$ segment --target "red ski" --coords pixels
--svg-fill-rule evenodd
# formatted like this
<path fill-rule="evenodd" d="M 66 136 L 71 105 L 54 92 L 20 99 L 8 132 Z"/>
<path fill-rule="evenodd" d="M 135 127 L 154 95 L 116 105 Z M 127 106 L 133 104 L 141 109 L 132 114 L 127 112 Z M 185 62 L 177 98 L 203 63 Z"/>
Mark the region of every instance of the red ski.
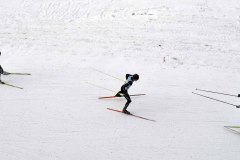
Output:
<path fill-rule="evenodd" d="M 104 97 L 100 97 L 97 99 L 104 99 L 113 98 L 117 98 L 119 96 L 106 96 Z M 147 95 L 145 94 L 134 94 L 132 95 L 129 96 L 138 96 Z"/>
<path fill-rule="evenodd" d="M 134 117 L 146 120 L 154 122 L 157 122 L 154 120 L 143 117 L 132 114 L 126 114 L 127 115 L 134 116 Z M 109 110 L 122 113 L 123 112 L 121 110 L 111 109 L 113 108 L 106 108 Z M 124 114 L 126 113 L 123 113 Z"/>

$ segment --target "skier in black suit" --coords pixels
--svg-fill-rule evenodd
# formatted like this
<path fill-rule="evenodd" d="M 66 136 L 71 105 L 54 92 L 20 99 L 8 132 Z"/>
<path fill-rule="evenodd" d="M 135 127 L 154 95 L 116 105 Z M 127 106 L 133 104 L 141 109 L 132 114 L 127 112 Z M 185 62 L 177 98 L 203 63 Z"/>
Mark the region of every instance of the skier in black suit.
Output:
<path fill-rule="evenodd" d="M 131 114 L 128 110 L 127 112 L 127 108 L 131 102 L 131 99 L 128 93 L 128 89 L 132 86 L 133 82 L 138 80 L 139 79 L 139 75 L 137 74 L 132 75 L 128 74 L 126 74 L 126 82 L 122 85 L 121 90 L 115 95 L 119 97 L 123 96 L 125 97 L 127 101 L 122 111 L 123 113 L 127 114 Z"/>

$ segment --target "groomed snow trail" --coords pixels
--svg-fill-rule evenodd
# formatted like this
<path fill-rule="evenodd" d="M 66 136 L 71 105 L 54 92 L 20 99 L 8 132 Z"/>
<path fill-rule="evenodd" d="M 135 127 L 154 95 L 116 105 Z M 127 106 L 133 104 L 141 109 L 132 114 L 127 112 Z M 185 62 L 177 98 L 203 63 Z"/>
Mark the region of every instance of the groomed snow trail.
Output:
<path fill-rule="evenodd" d="M 19 76 L 15 75 L 1 76 L 2 80 L 8 83 L 23 87 L 23 90 L 0 85 L 0 159 L 9 160 L 77 160 L 82 159 L 91 160 L 95 159 L 106 160 L 160 160 L 238 160 L 240 156 L 239 134 L 227 130 L 224 126 L 240 125 L 239 110 L 231 106 L 193 95 L 191 92 L 198 88 L 234 94 L 239 94 L 240 66 L 240 49 L 239 45 L 240 37 L 240 2 L 236 0 L 221 1 L 213 0 L 184 0 L 180 2 L 176 0 L 76 0 L 1 0 L 0 5 L 0 50 L 2 54 L 0 63 L 7 72 L 30 72 L 32 76 Z M 124 79 L 126 73 L 138 73 L 141 79 L 129 89 L 130 94 L 146 93 L 146 96 L 133 97 L 129 109 L 134 114 L 156 120 L 155 123 L 108 111 L 107 107 L 122 109 L 126 101 L 122 98 L 103 100 L 96 99 L 100 96 L 114 95 L 114 92 L 109 91 L 87 84 L 86 81 L 109 89 L 117 92 L 123 82 L 95 71 L 91 67 L 120 78 Z M 239 105 L 240 99 L 233 97 L 204 93 L 209 96 Z"/>

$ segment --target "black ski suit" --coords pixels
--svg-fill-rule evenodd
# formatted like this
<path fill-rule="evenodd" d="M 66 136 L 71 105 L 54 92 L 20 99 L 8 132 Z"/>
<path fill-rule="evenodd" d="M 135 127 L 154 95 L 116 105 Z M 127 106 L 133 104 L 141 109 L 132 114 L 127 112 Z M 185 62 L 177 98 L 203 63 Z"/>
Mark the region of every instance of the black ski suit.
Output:
<path fill-rule="evenodd" d="M 127 101 L 124 108 L 123 107 L 123 111 L 124 109 L 125 111 L 131 102 L 131 99 L 128 93 L 128 89 L 132 86 L 134 80 L 133 79 L 133 75 L 127 74 L 126 75 L 126 81 L 121 87 L 121 91 L 120 91 L 115 95 L 120 97 L 123 96 L 125 97 Z"/>

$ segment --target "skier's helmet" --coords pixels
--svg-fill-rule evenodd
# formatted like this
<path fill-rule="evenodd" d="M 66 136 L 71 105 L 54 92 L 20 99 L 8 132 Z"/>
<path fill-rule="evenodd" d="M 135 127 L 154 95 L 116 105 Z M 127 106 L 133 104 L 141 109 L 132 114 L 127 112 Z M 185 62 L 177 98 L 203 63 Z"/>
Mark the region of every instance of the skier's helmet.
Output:
<path fill-rule="evenodd" d="M 138 80 L 139 79 L 139 75 L 138 74 L 134 74 L 133 77 L 134 80 Z"/>

